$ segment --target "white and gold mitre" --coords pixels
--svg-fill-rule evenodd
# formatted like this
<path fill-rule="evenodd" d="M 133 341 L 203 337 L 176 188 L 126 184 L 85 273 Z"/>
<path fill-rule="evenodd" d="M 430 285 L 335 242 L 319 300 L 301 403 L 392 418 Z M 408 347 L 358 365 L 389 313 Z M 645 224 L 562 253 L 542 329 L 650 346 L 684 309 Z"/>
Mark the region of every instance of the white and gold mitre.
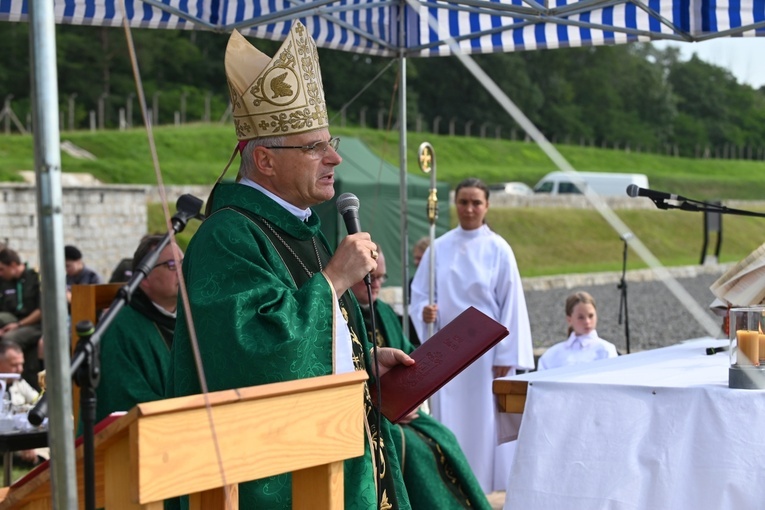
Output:
<path fill-rule="evenodd" d="M 281 136 L 317 130 L 328 126 L 328 120 L 317 49 L 314 41 L 303 24 L 297 20 L 292 26 L 286 39 L 273 59 L 254 47 L 236 29 L 232 32 L 226 49 L 225 68 L 231 96 L 232 110 L 237 137 L 240 141 L 265 136 Z"/>

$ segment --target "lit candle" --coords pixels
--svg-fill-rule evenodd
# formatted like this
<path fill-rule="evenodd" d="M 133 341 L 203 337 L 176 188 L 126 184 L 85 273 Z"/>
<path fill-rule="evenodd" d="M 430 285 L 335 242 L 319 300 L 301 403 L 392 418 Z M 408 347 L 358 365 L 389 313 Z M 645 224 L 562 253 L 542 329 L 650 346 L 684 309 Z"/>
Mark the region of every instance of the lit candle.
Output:
<path fill-rule="evenodd" d="M 737 357 L 737 364 L 742 365 L 752 365 L 759 366 L 759 332 L 750 330 L 737 330 L 736 332 L 739 354 Z"/>

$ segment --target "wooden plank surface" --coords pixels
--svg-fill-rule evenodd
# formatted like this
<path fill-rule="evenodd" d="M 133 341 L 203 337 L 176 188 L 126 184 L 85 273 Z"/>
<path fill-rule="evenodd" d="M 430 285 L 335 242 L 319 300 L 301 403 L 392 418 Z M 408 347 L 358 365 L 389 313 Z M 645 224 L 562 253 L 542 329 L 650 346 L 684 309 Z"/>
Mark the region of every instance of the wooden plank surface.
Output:
<path fill-rule="evenodd" d="M 134 425 L 135 437 L 130 440 L 132 456 L 137 462 L 134 475 L 142 503 L 212 489 L 221 485 L 221 468 L 225 474 L 226 483 L 233 484 L 320 465 L 362 455 L 364 442 L 363 413 L 363 374 L 362 378 L 342 378 L 353 383 L 340 386 L 329 384 L 321 390 L 273 395 L 264 399 L 251 398 L 211 407 L 212 425 L 207 408 L 201 407 L 183 410 L 183 421 L 173 412 L 156 413 L 141 417 Z M 219 453 L 223 463 L 217 461 Z"/>
<path fill-rule="evenodd" d="M 497 379 L 493 381 L 493 391 L 497 398 L 500 410 L 507 413 L 523 413 L 525 406 L 528 385 L 528 381 L 519 380 Z"/>
<path fill-rule="evenodd" d="M 132 409 L 126 416 L 115 419 L 96 434 L 96 478 L 97 506 L 104 506 L 104 451 L 117 445 L 129 434 L 129 450 L 134 459 L 129 470 L 139 485 L 132 490 L 142 495 L 140 503 L 144 504 L 179 494 L 199 493 L 220 486 L 221 479 L 209 421 L 207 402 L 209 401 L 230 494 L 236 494 L 236 484 L 282 472 L 306 470 L 309 479 L 317 473 L 324 477 L 328 472 L 335 481 L 325 482 L 309 481 L 323 488 L 330 502 L 342 485 L 332 468 L 308 469 L 363 455 L 363 384 L 368 376 L 363 372 L 350 373 L 213 393 L 208 398 L 198 395 L 143 404 Z M 0 509 L 51 509 L 50 470 L 46 464 L 23 482 L 0 491 Z M 80 505 L 82 509 L 82 446 L 76 448 Z M 317 500 L 316 508 L 336 508 L 327 506 Z"/>

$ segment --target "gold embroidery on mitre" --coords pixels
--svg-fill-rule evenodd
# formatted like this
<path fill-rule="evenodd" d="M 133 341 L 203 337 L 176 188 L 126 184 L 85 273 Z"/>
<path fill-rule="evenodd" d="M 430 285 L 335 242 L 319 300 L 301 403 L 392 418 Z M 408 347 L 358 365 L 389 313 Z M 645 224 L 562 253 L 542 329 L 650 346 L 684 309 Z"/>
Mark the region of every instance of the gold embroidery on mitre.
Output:
<path fill-rule="evenodd" d="M 245 140 L 263 136 L 280 136 L 316 130 L 329 126 L 317 50 L 315 43 L 302 23 L 296 21 L 273 59 L 258 50 L 236 31 L 232 32 L 226 51 L 226 74 L 231 95 L 232 112 L 238 140 Z"/>

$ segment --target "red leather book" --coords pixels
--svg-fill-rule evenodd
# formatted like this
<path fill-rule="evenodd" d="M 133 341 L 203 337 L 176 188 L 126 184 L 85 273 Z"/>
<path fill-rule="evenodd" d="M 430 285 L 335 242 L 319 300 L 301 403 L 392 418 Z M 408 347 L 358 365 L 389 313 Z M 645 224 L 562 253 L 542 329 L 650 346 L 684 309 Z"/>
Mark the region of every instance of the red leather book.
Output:
<path fill-rule="evenodd" d="M 469 307 L 410 354 L 416 363 L 411 366 L 397 365 L 381 377 L 380 382 L 381 392 L 383 396 L 381 409 L 384 416 L 395 423 L 413 411 L 429 397 L 468 366 L 509 334 L 507 328 L 473 307 Z M 372 383 L 373 397 L 377 390 Z"/>

